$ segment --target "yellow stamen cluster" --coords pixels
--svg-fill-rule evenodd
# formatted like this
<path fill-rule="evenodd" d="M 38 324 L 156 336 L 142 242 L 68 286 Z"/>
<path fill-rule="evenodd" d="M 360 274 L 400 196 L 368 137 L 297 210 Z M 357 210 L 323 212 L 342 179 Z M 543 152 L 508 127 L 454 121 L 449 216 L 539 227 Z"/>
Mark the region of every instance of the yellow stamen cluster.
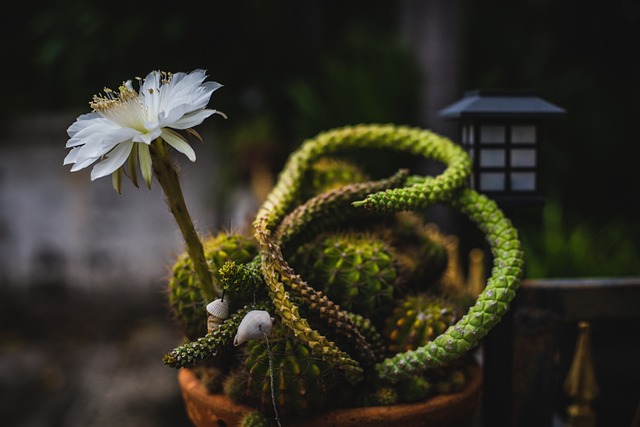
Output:
<path fill-rule="evenodd" d="M 109 110 L 119 107 L 128 102 L 138 97 L 138 93 L 132 86 L 130 81 L 122 83 L 117 92 L 105 87 L 103 90 L 104 94 L 94 95 L 92 100 L 90 103 L 90 107 L 97 112 Z M 173 79 L 173 73 L 162 71 L 156 71 L 160 76 L 160 81 L 162 85 L 168 84 Z M 135 79 L 137 80 L 140 87 L 142 87 L 144 79 L 137 77 Z M 149 93 L 153 94 L 153 89 L 149 89 Z"/>
<path fill-rule="evenodd" d="M 136 90 L 131 87 L 130 83 L 124 82 L 119 88 L 118 93 L 106 87 L 103 90 L 105 94 L 94 95 L 91 102 L 89 103 L 92 110 L 97 112 L 109 110 L 120 107 L 125 103 L 127 103 L 134 99 L 138 98 L 138 94 Z"/>

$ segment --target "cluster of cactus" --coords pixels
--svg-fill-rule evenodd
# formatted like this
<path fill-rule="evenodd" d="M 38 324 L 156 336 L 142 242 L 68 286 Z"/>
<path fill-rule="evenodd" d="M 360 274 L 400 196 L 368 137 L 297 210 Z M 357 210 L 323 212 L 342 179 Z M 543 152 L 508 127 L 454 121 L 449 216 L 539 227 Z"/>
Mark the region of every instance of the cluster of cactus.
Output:
<path fill-rule="evenodd" d="M 271 192 L 255 216 L 253 237 L 223 232 L 205 244 L 206 255 L 220 298 L 226 300 L 232 314 L 214 331 L 207 331 L 206 302 L 198 291 L 195 275 L 185 255 L 177 260 L 170 281 L 170 301 L 178 320 L 183 324 L 188 341 L 165 355 L 164 363 L 173 367 L 194 367 L 216 370 L 215 378 L 234 400 L 251 404 L 264 414 L 276 409 L 283 415 L 302 416 L 332 405 L 378 405 L 421 400 L 431 394 L 455 391 L 464 384 L 466 374 L 461 363 L 508 309 L 522 275 L 523 258 L 516 230 L 494 202 L 466 187 L 471 160 L 460 146 L 427 130 L 387 125 L 360 125 L 331 130 L 305 142 L 290 157 Z M 485 288 L 469 306 L 444 295 L 444 278 L 455 277 L 446 273 L 455 264 L 441 239 L 435 238 L 422 209 L 440 203 L 467 216 L 485 235 L 493 257 L 493 267 Z M 409 176 L 405 169 L 386 179 L 371 180 L 360 167 L 339 158 L 341 152 L 359 150 L 398 150 L 444 163 L 446 169 L 436 177 Z M 233 346 L 233 337 L 244 314 L 253 309 L 270 313 L 274 325 L 268 338 L 259 324 L 253 340 Z M 247 415 L 247 425 L 260 425 L 265 419 L 255 413 Z"/>
<path fill-rule="evenodd" d="M 186 253 L 182 253 L 174 264 L 168 284 L 168 299 L 174 315 L 182 327 L 185 334 L 189 339 L 196 339 L 202 336 L 207 332 L 206 322 L 201 321 L 207 317 L 204 301 L 204 297 L 197 282 L 197 276 L 192 262 Z M 214 284 L 222 290 L 221 279 L 219 271 L 227 261 L 234 261 L 240 263 L 247 263 L 257 255 L 257 245 L 251 237 L 239 233 L 223 232 L 204 240 L 203 245 L 208 266 L 212 273 Z"/>

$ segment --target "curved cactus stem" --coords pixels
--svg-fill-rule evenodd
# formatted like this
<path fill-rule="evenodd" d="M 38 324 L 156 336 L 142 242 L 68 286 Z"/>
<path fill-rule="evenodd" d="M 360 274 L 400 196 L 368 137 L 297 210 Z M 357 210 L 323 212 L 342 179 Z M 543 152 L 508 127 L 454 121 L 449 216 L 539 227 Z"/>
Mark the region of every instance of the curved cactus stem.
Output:
<path fill-rule="evenodd" d="M 165 355 L 162 362 L 170 367 L 178 368 L 191 366 L 196 364 L 216 355 L 221 348 L 228 345 L 232 342 L 241 321 L 249 311 L 259 309 L 267 309 L 266 303 L 253 306 L 246 306 L 239 310 L 222 323 L 216 330 L 194 341 L 181 345 Z"/>
<path fill-rule="evenodd" d="M 444 171 L 434 179 L 436 184 L 427 185 L 424 191 L 431 192 L 431 187 L 442 187 L 451 190 L 462 187 L 471 169 L 471 160 L 463 148 L 448 139 L 428 130 L 400 126 L 374 125 L 349 126 L 324 132 L 304 142 L 289 158 L 274 187 L 261 207 L 254 223 L 254 228 L 264 227 L 266 229 L 273 229 L 290 209 L 292 204 L 300 193 L 304 174 L 310 168 L 312 163 L 321 157 L 350 149 L 386 149 L 404 152 L 421 156 L 443 163 L 446 167 Z"/>
<path fill-rule="evenodd" d="M 388 125 L 362 125 L 341 128 L 322 133 L 312 139 L 308 140 L 290 156 L 276 184 L 259 210 L 254 222 L 255 236 L 261 246 L 262 267 L 270 298 L 276 307 L 276 311 L 283 321 L 309 344 L 313 351 L 320 352 L 325 357 L 335 359 L 338 367 L 345 369 L 352 378 L 356 379 L 361 376 L 361 368 L 334 344 L 311 328 L 306 320 L 299 315 L 297 307 L 290 300 L 282 280 L 282 275 L 278 268 L 278 257 L 273 249 L 276 242 L 274 231 L 290 209 L 294 201 L 299 194 L 303 176 L 313 162 L 322 156 L 348 149 L 360 148 L 365 149 L 388 149 L 407 152 L 427 157 L 444 163 L 447 167 L 443 173 L 436 178 L 436 182 L 446 184 L 450 188 L 460 187 L 470 171 L 470 160 L 462 148 L 445 138 L 426 130 Z"/>
<path fill-rule="evenodd" d="M 361 215 L 360 211 L 351 205 L 355 199 L 361 198 L 373 193 L 401 186 L 408 175 L 408 170 L 401 169 L 389 178 L 377 181 L 370 181 L 346 185 L 320 194 L 310 199 L 297 207 L 285 217 L 276 229 L 275 234 L 276 242 L 283 248 L 293 242 L 299 234 L 315 235 L 331 226 L 349 219 L 357 215 Z"/>
<path fill-rule="evenodd" d="M 435 367 L 459 357 L 477 345 L 507 310 L 519 284 L 522 273 L 523 258 L 516 231 L 494 202 L 469 189 L 463 189 L 471 167 L 471 160 L 460 146 L 427 130 L 386 125 L 361 125 L 332 130 L 321 134 L 307 141 L 291 155 L 275 186 L 259 210 L 254 222 L 255 236 L 261 247 L 262 270 L 270 298 L 282 320 L 316 352 L 333 361 L 354 378 L 361 376 L 361 368 L 332 343 L 310 327 L 307 321 L 299 316 L 297 307 L 290 301 L 284 281 L 295 289 L 298 284 L 288 279 L 294 272 L 287 270 L 278 246 L 283 236 L 288 233 L 295 234 L 299 232 L 296 217 L 288 220 L 287 229 L 278 229 L 300 193 L 303 175 L 319 157 L 349 149 L 389 149 L 407 152 L 444 163 L 446 169 L 438 176 L 412 180 L 403 187 L 379 191 L 351 204 L 375 212 L 393 212 L 418 209 L 438 203 L 444 203 L 459 210 L 470 217 L 486 235 L 492 248 L 494 267 L 485 289 L 466 315 L 432 342 L 413 351 L 399 354 L 376 365 L 376 369 L 381 378 L 396 380 L 431 367 Z"/>
<path fill-rule="evenodd" d="M 428 368 L 441 366 L 445 363 L 458 358 L 477 346 L 481 340 L 506 312 L 519 286 L 523 270 L 523 256 L 517 232 L 494 201 L 470 189 L 465 189 L 457 192 L 446 203 L 469 217 L 485 235 L 490 245 L 493 258 L 493 268 L 484 290 L 477 298 L 476 302 L 462 318 L 431 342 L 415 350 L 398 354 L 379 363 L 376 367 L 379 377 L 395 381 L 423 371 Z"/>
<path fill-rule="evenodd" d="M 329 226 L 340 222 L 354 215 L 358 210 L 349 205 L 355 198 L 362 197 L 372 192 L 401 185 L 407 175 L 407 170 L 400 170 L 390 178 L 378 181 L 373 181 L 348 185 L 323 193 L 309 200 L 295 209 L 282 220 L 275 233 L 275 245 L 270 249 L 276 252 L 274 258 L 277 264 L 278 271 L 282 279 L 299 298 L 339 333 L 353 339 L 364 357 L 373 362 L 375 358 L 370 346 L 346 311 L 342 310 L 323 293 L 314 289 L 297 274 L 293 270 L 283 258 L 280 247 L 290 244 L 292 239 L 302 232 L 311 233 L 316 233 L 325 229 Z"/>
<path fill-rule="evenodd" d="M 286 264 L 278 247 L 274 242 L 268 231 L 260 231 L 255 235 L 261 246 L 262 268 L 270 299 L 275 307 L 275 313 L 284 325 L 288 328 L 303 342 L 307 344 L 313 353 L 319 355 L 326 361 L 332 363 L 338 368 L 344 370 L 348 379 L 353 382 L 357 382 L 361 380 L 363 372 L 362 367 L 346 353 L 338 348 L 336 344 L 311 327 L 306 319 L 300 315 L 298 306 L 291 300 L 285 287 L 285 283 L 291 284 L 291 277 L 285 269 Z"/>

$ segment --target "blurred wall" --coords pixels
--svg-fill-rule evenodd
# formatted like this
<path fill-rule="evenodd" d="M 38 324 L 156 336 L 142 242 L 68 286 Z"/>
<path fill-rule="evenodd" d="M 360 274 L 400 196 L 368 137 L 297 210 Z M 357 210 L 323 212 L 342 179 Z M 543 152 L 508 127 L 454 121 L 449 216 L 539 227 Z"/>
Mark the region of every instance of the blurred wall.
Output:
<path fill-rule="evenodd" d="M 27 117 L 14 123 L 8 133 L 4 133 L 0 142 L 0 285 L 7 287 L 87 288 L 126 287 L 150 287 L 163 280 L 176 254 L 183 250 L 182 239 L 156 182 L 150 192 L 144 185 L 138 190 L 125 178 L 122 196 L 113 191 L 110 176 L 91 182 L 88 168 L 71 174 L 70 165 L 64 166 L 66 130 L 75 119 L 74 114 L 53 114 Z M 185 197 L 197 228 L 204 235 L 217 226 L 218 215 L 215 202 L 217 163 L 214 145 L 205 141 L 214 137 L 206 136 L 204 145 L 196 140 L 195 149 L 198 157 L 195 163 L 179 159 Z"/>

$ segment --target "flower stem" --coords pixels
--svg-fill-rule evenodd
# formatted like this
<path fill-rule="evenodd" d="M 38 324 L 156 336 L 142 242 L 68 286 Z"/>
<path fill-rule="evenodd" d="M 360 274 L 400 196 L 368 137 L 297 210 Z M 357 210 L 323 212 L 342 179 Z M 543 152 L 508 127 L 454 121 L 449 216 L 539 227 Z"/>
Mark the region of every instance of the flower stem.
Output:
<path fill-rule="evenodd" d="M 165 194 L 169 208 L 176 221 L 185 241 L 187 252 L 193 264 L 203 295 L 207 301 L 213 301 L 216 297 L 212 276 L 206 260 L 202 243 L 196 231 L 188 211 L 176 170 L 172 162 L 163 140 L 158 137 L 150 146 L 150 151 L 154 173 Z"/>

